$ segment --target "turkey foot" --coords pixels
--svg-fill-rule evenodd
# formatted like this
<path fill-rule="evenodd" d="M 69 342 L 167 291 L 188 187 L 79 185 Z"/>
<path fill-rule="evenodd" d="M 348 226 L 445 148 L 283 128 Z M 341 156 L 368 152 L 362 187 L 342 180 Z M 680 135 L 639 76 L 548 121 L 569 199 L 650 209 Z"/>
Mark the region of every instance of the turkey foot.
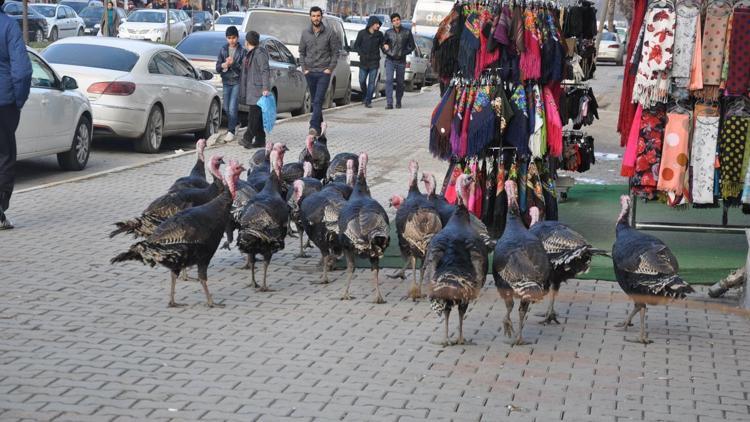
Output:
<path fill-rule="evenodd" d="M 615 325 L 615 327 L 619 328 L 623 328 L 626 332 L 627 331 L 627 327 L 634 326 L 631 322 L 632 318 L 634 317 L 636 313 L 638 313 L 641 308 L 641 306 L 637 304 L 636 304 L 631 312 L 628 316 L 625 321 L 622 322 Z M 645 311 L 645 306 L 644 309 Z"/>
<path fill-rule="evenodd" d="M 310 258 L 310 255 L 306 254 L 304 248 L 305 250 L 303 243 L 303 236 L 300 232 L 299 240 L 300 240 L 299 244 L 300 248 L 300 250 L 299 254 L 295 254 L 295 258 Z"/>
<path fill-rule="evenodd" d="M 640 312 L 640 334 L 639 338 L 635 339 L 630 339 L 626 338 L 625 340 L 629 342 L 636 343 L 640 343 L 646 345 L 654 342 L 650 340 L 646 337 L 645 328 L 645 317 L 646 309 L 645 305 L 640 307 L 636 307 L 633 313 L 639 310 Z"/>
<path fill-rule="evenodd" d="M 503 322 L 503 331 L 506 337 L 511 338 L 513 337 L 514 333 L 514 331 L 512 323 L 510 319 L 511 318 L 506 318 Z"/>
<path fill-rule="evenodd" d="M 304 252 L 300 252 L 302 253 L 296 254 L 293 256 L 296 258 L 308 258 L 312 257 L 308 254 Z"/>
<path fill-rule="evenodd" d="M 187 304 L 174 302 L 175 301 L 171 301 L 168 303 L 168 307 L 171 308 L 177 308 L 189 306 Z"/>
<path fill-rule="evenodd" d="M 626 332 L 627 331 L 627 327 L 631 327 L 635 325 L 634 324 L 628 321 L 625 321 L 615 324 L 615 327 L 619 328 L 623 328 Z"/>
<path fill-rule="evenodd" d="M 226 305 L 223 303 L 217 303 L 212 301 L 206 305 L 210 308 L 225 308 Z"/>
<path fill-rule="evenodd" d="M 549 312 L 545 315 L 543 314 L 540 316 L 545 316 L 545 319 L 541 321 L 542 326 L 543 325 L 548 325 L 552 323 L 553 322 L 559 325 L 560 323 L 557 318 L 557 314 L 554 310 Z"/>
<path fill-rule="evenodd" d="M 401 270 L 391 275 L 387 275 L 388 278 L 393 279 L 400 279 L 404 280 L 406 279 L 405 270 Z"/>
<path fill-rule="evenodd" d="M 647 345 L 653 343 L 653 341 L 643 336 L 642 336 L 638 338 L 625 338 L 624 340 L 631 343 L 641 343 L 639 344 Z"/>
<path fill-rule="evenodd" d="M 457 340 L 450 342 L 450 345 L 475 345 L 477 344 L 468 339 L 462 338 L 457 339 Z"/>
<path fill-rule="evenodd" d="M 378 278 L 379 274 L 379 269 L 376 268 L 374 272 L 374 277 L 373 282 L 375 286 L 375 292 L 376 290 L 375 298 L 373 302 L 373 303 L 378 304 L 383 304 L 387 302 L 383 299 L 379 286 L 379 282 Z"/>
<path fill-rule="evenodd" d="M 517 338 L 509 343 L 512 346 L 520 346 L 529 345 L 530 343 L 524 340 L 522 336 L 519 335 Z"/>
<path fill-rule="evenodd" d="M 376 297 L 373 302 L 375 304 L 383 304 L 387 303 L 383 298 L 381 295 L 377 294 Z"/>
<path fill-rule="evenodd" d="M 274 292 L 277 290 L 273 289 L 272 289 L 266 286 L 259 286 L 261 287 L 256 287 L 257 291 L 262 292 Z"/>
<path fill-rule="evenodd" d="M 341 295 L 340 300 L 344 301 L 347 300 L 352 300 L 355 298 L 352 296 L 347 292 Z"/>
<path fill-rule="evenodd" d="M 326 285 L 330 283 L 329 279 L 326 277 L 327 278 L 322 278 L 316 281 L 311 281 L 310 284 L 317 285 Z"/>
<path fill-rule="evenodd" d="M 415 302 L 419 301 L 418 300 L 426 297 L 426 295 L 423 295 L 419 286 L 413 283 L 409 290 L 407 297 L 411 299 Z"/>
<path fill-rule="evenodd" d="M 226 241 L 222 244 L 221 249 L 230 250 L 231 250 L 231 246 L 230 241 Z"/>

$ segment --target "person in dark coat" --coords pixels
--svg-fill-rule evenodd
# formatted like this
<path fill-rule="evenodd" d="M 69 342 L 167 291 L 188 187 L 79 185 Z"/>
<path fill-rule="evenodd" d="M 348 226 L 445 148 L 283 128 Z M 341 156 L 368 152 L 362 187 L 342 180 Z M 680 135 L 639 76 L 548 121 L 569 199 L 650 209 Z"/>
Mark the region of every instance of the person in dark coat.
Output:
<path fill-rule="evenodd" d="M 32 72 L 31 64 L 18 23 L 1 11 L 4 0 L 0 0 L 0 230 L 13 228 L 12 222 L 7 218 L 5 213 L 8 209 L 15 182 L 16 144 L 15 133 L 20 120 L 21 109 L 28 98 L 30 92 Z"/>
<path fill-rule="evenodd" d="M 107 10 L 103 14 L 100 23 L 100 27 L 101 35 L 107 37 L 117 37 L 119 32 L 119 27 L 122 23 L 117 11 L 115 0 L 107 0 Z"/>
<path fill-rule="evenodd" d="M 370 108 L 376 86 L 377 76 L 380 64 L 380 54 L 384 41 L 384 37 L 380 30 L 382 23 L 376 16 L 370 16 L 365 29 L 359 31 L 353 47 L 353 50 L 359 54 L 359 78 L 360 88 L 364 96 L 363 102 L 366 108 Z"/>
<path fill-rule="evenodd" d="M 227 42 L 221 49 L 217 58 L 216 67 L 216 72 L 221 75 L 223 87 L 223 102 L 225 113 L 228 117 L 228 131 L 224 138 L 227 143 L 234 139 L 235 132 L 238 120 L 238 103 L 240 91 L 240 82 L 245 51 L 239 41 L 239 32 L 235 26 L 231 26 L 226 29 L 225 34 Z"/>
<path fill-rule="evenodd" d="M 401 17 L 397 12 L 390 15 L 392 26 L 385 34 L 385 39 L 383 48 L 386 54 L 386 98 L 387 102 L 386 109 L 393 109 L 393 87 L 394 71 L 396 78 L 396 108 L 401 108 L 401 102 L 404 91 L 404 81 L 406 61 L 406 57 L 415 50 L 416 46 L 413 36 L 410 30 L 406 29 L 401 26 Z"/>
<path fill-rule="evenodd" d="M 259 46 L 261 36 L 255 31 L 249 31 L 246 35 L 246 41 L 245 45 L 246 51 L 243 61 L 240 82 L 240 101 L 249 107 L 247 129 L 243 138 L 239 143 L 246 148 L 265 147 L 266 142 L 261 110 L 257 103 L 261 96 L 270 96 L 270 69 L 268 52 L 264 48 Z"/>

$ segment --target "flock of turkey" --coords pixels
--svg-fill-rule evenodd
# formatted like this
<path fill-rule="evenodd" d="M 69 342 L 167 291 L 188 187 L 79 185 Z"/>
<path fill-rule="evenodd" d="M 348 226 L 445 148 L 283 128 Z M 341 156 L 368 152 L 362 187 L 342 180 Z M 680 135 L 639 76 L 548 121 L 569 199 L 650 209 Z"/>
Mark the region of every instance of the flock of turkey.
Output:
<path fill-rule="evenodd" d="M 273 254 L 285 248 L 285 240 L 295 227 L 300 241 L 300 255 L 304 255 L 303 232 L 321 252 L 322 284 L 329 283 L 329 272 L 339 256 L 346 257 L 347 279 L 341 300 L 348 300 L 356 257 L 370 259 L 376 303 L 384 302 L 379 286 L 379 262 L 390 242 L 390 220 L 383 206 L 371 197 L 367 181 L 368 154 L 341 153 L 331 158 L 324 129 L 319 138 L 308 137 L 297 162 L 283 164 L 288 149 L 283 143 L 270 144 L 255 153 L 246 168 L 234 159 L 225 163 L 222 156 L 212 156 L 207 164 L 213 180 L 206 179 L 204 154 L 205 140 L 197 141 L 197 162 L 188 176 L 177 179 L 165 194 L 154 200 L 137 218 L 117 223 L 110 237 L 125 233 L 142 239 L 112 259 L 112 263 L 132 260 L 168 268 L 171 276 L 170 307 L 184 306 L 174 300 L 176 280 L 195 265 L 210 308 L 223 305 L 214 302 L 207 286 L 207 269 L 223 238 L 227 238 L 222 247 L 229 249 L 233 242 L 246 257 L 254 288 L 268 292 L 268 268 Z M 397 209 L 395 221 L 399 247 L 406 266 L 395 276 L 403 278 L 410 264 L 413 276 L 407 295 L 415 301 L 423 297 L 422 288 L 425 283 L 432 309 L 445 320 L 445 345 L 468 343 L 463 334 L 463 323 L 469 304 L 478 298 L 487 277 L 489 252 L 493 250 L 492 273 L 498 291 L 507 308 L 502 327 L 513 345 L 526 344 L 521 333 L 531 305 L 551 291 L 551 300 L 543 323 L 558 322 L 553 303 L 562 282 L 588 270 L 594 254 L 612 256 L 617 282 L 636 304 L 623 325 L 626 329 L 634 315 L 640 311 L 641 325 L 640 337 L 632 341 L 648 344 L 644 324 L 646 306 L 665 303 L 694 291 L 678 275 L 677 260 L 664 243 L 629 226 L 630 198 L 621 197 L 622 210 L 616 225 L 616 240 L 611 254 L 594 248 L 577 232 L 558 221 L 539 221 L 539 211 L 532 207 L 530 229 L 524 223 L 518 207 L 516 182 L 506 180 L 507 212 L 505 226 L 498 239 L 491 239 L 484 224 L 467 209 L 471 176 L 463 175 L 456 180 L 457 204 L 451 204 L 435 192 L 436 182 L 434 175 L 424 172 L 421 179 L 428 193 L 420 193 L 418 164 L 411 160 L 408 196 L 393 195 L 389 204 Z M 459 322 L 458 339 L 450 341 L 448 323 L 452 308 L 458 308 Z M 515 331 L 510 317 L 515 300 L 519 300 L 519 324 Z M 262 256 L 263 270 L 261 286 L 256 282 L 255 263 Z M 422 263 L 417 278 L 417 261 Z"/>

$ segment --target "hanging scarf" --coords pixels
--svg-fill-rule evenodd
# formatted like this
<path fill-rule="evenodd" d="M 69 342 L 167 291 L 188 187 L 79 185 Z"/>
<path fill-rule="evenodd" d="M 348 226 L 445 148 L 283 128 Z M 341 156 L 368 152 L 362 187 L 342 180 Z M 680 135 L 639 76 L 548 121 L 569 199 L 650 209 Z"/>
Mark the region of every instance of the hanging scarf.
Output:
<path fill-rule="evenodd" d="M 533 130 L 530 139 L 530 147 L 532 155 L 532 158 L 540 158 L 544 156 L 546 152 L 547 138 L 546 123 L 546 119 L 544 107 L 544 100 L 538 85 L 534 84 L 532 91 L 532 95 L 534 103 L 534 121 Z"/>
<path fill-rule="evenodd" d="M 512 27 L 512 19 L 511 12 L 508 6 L 506 5 L 503 7 L 493 33 L 493 37 L 497 42 L 506 47 L 511 45 L 511 40 L 509 34 L 510 30 Z"/>
<path fill-rule="evenodd" d="M 693 56 L 690 71 L 690 81 L 688 87 L 689 90 L 695 92 L 703 89 L 702 57 L 702 41 L 701 18 L 700 13 L 696 18 L 696 29 L 695 44 L 693 50 Z"/>
<path fill-rule="evenodd" d="M 700 104 L 695 105 L 695 124 L 691 149 L 691 171 L 692 179 L 691 184 L 692 188 L 691 193 L 693 204 L 714 204 L 714 198 L 715 162 L 720 118 L 718 107 Z"/>
<path fill-rule="evenodd" d="M 511 38 L 514 43 L 515 47 L 514 52 L 517 54 L 523 53 L 525 50 L 524 31 L 524 15 L 523 11 L 521 7 L 517 5 L 513 8 L 512 15 L 512 27 Z"/>
<path fill-rule="evenodd" d="M 705 25 L 703 29 L 702 45 L 703 81 L 703 90 L 700 95 L 703 99 L 714 101 L 718 99 L 719 95 L 719 86 L 721 82 L 721 75 L 723 62 L 727 25 L 727 21 L 732 10 L 731 5 L 720 2 L 713 2 L 708 5 L 706 13 Z"/>
<path fill-rule="evenodd" d="M 550 157 L 561 157 L 563 148 L 562 143 L 562 125 L 559 112 L 552 90 L 547 86 L 543 87 L 544 104 L 547 133 L 547 143 L 549 150 Z"/>
<path fill-rule="evenodd" d="M 750 122 L 750 117 L 736 116 L 730 116 L 725 120 L 721 131 L 720 152 L 721 178 L 721 193 L 723 200 L 731 202 L 736 199 L 741 192 L 743 187 L 744 175 L 742 168 L 743 158 L 747 143 L 750 139 L 747 138 L 748 126 Z"/>
<path fill-rule="evenodd" d="M 475 79 L 479 79 L 483 70 L 498 62 L 500 55 L 500 49 L 489 50 L 488 35 L 485 35 L 485 31 L 480 31 L 480 48 L 476 55 L 476 59 L 474 75 Z M 487 25 L 491 24 L 492 20 L 492 16 L 487 9 L 481 13 L 481 27 L 483 28 Z M 489 33 L 489 37 L 491 37 L 492 33 Z"/>
<path fill-rule="evenodd" d="M 459 66 L 464 75 L 469 77 L 474 75 L 476 53 L 479 49 L 481 45 L 479 37 L 480 35 L 480 20 L 478 14 L 471 10 L 469 10 L 465 20 L 464 28 L 461 33 L 460 44 L 458 59 Z"/>
<path fill-rule="evenodd" d="M 647 199 L 653 199 L 655 196 L 658 179 L 665 125 L 666 125 L 666 115 L 664 105 L 660 104 L 648 110 L 643 110 L 640 126 L 635 173 L 631 180 L 632 193 Z"/>
<path fill-rule="evenodd" d="M 534 80 L 541 78 L 541 65 L 542 59 L 540 45 L 540 35 L 535 23 L 536 17 L 532 11 L 528 10 L 524 13 L 524 39 L 525 51 L 520 54 L 520 67 L 522 75 L 522 80 Z"/>
<path fill-rule="evenodd" d="M 435 65 L 436 71 L 442 78 L 451 78 L 458 68 L 457 60 L 459 49 L 461 27 L 457 24 L 460 20 L 460 6 L 456 6 L 451 11 L 441 22 L 434 38 L 433 51 L 431 55 Z"/>
<path fill-rule="evenodd" d="M 463 125 L 463 114 L 465 109 L 470 87 L 466 86 L 456 90 L 456 99 L 453 118 L 451 125 L 451 136 L 450 138 L 452 154 L 458 156 L 459 156 L 461 145 L 461 129 Z"/>
<path fill-rule="evenodd" d="M 750 90 L 750 8 L 736 8 L 733 14 L 729 55 L 729 64 L 728 75 L 726 83 L 726 90 L 728 95 L 747 95 Z"/>
<path fill-rule="evenodd" d="M 491 87 L 487 85 L 478 87 L 476 97 L 472 105 L 468 135 L 468 141 L 467 156 L 479 156 L 494 139 L 496 121 L 494 113 L 490 103 L 490 95 Z"/>
<path fill-rule="evenodd" d="M 497 86 L 495 92 L 495 98 L 493 99 L 491 104 L 497 118 L 497 129 L 501 137 L 505 132 L 506 128 L 513 116 L 513 111 L 502 86 Z"/>
<path fill-rule="evenodd" d="M 665 102 L 668 98 L 668 91 L 669 85 L 668 74 L 672 64 L 672 50 L 674 43 L 674 33 L 676 19 L 674 9 L 670 7 L 654 7 L 646 13 L 645 30 L 643 40 L 643 51 L 640 60 L 634 86 L 632 100 L 648 108 L 660 102 Z"/>
<path fill-rule="evenodd" d="M 536 162 L 532 161 L 528 166 L 528 170 L 526 180 L 526 189 L 527 205 L 526 209 L 529 209 L 535 205 L 540 210 L 540 220 L 544 220 L 546 208 L 545 204 L 544 191 L 539 172 Z"/>
<path fill-rule="evenodd" d="M 628 134 L 628 138 L 621 168 L 621 176 L 626 177 L 631 177 L 635 175 L 635 166 L 637 157 L 639 134 L 640 136 L 640 124 L 642 117 L 643 109 L 641 105 L 637 105 L 636 111 Z"/>
<path fill-rule="evenodd" d="M 689 81 L 696 39 L 696 21 L 700 14 L 700 8 L 696 5 L 679 2 L 675 6 L 676 16 L 676 25 L 674 41 L 674 53 L 672 70 L 671 74 L 675 81 L 675 85 L 680 88 L 687 88 Z"/>
<path fill-rule="evenodd" d="M 447 202 L 451 204 L 455 204 L 457 200 L 456 182 L 458 178 L 463 172 L 463 171 L 460 165 L 456 164 L 453 169 L 447 187 L 446 187 L 444 196 Z"/>
<path fill-rule="evenodd" d="M 460 158 L 466 157 L 468 152 L 469 142 L 469 128 L 471 121 L 471 116 L 473 109 L 473 105 L 478 92 L 478 88 L 472 85 L 469 89 L 469 92 L 467 98 L 462 120 L 460 146 L 458 151 L 456 151 L 456 155 Z"/>
<path fill-rule="evenodd" d="M 450 140 L 451 130 L 451 126 L 456 98 L 456 87 L 450 87 L 443 96 L 440 102 L 433 112 L 431 122 L 429 146 L 430 152 L 436 157 L 445 160 L 450 159 L 452 152 Z"/>
<path fill-rule="evenodd" d="M 750 205 L 750 146 L 746 142 L 744 156 L 742 167 L 742 171 L 744 175 L 744 184 L 741 201 L 743 205 Z M 750 142 L 750 123 L 748 126 L 748 130 L 746 134 L 746 138 L 747 142 Z M 747 213 L 744 207 L 743 212 Z"/>
<path fill-rule="evenodd" d="M 515 147 L 519 156 L 527 156 L 530 152 L 528 146 L 529 133 L 528 128 L 529 121 L 527 100 L 525 91 L 522 85 L 518 84 L 516 87 L 510 99 L 513 115 L 504 138 L 504 145 Z"/>
<path fill-rule="evenodd" d="M 733 25 L 732 25 L 734 14 L 732 13 L 728 19 L 727 28 L 727 35 L 724 48 L 724 57 L 721 75 L 721 87 L 724 87 L 728 78 L 729 65 L 730 59 L 730 54 L 731 36 Z"/>
<path fill-rule="evenodd" d="M 667 119 L 662 156 L 660 164 L 660 173 L 657 187 L 659 191 L 667 192 L 669 196 L 669 204 L 673 206 L 681 202 L 684 191 L 687 171 L 687 167 L 689 162 L 689 141 L 690 137 L 691 117 L 689 114 L 676 113 L 667 113 Z"/>

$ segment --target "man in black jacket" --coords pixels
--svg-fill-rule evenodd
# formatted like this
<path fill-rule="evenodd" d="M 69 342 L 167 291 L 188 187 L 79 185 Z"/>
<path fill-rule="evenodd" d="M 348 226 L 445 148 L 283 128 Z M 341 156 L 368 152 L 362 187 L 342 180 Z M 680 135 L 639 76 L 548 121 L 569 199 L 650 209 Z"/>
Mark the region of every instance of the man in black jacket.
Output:
<path fill-rule="evenodd" d="M 401 108 L 401 102 L 404 90 L 404 80 L 406 61 L 406 57 L 416 49 L 414 38 L 410 30 L 401 27 L 401 18 L 398 13 L 394 13 L 390 16 L 392 27 L 386 32 L 383 48 L 386 54 L 386 96 L 387 102 L 386 109 L 393 109 L 393 84 L 394 70 L 396 75 L 396 108 Z"/>
<path fill-rule="evenodd" d="M 370 16 L 365 29 L 359 31 L 354 45 L 353 50 L 359 54 L 359 76 L 360 88 L 363 94 L 365 107 L 372 108 L 371 104 L 376 85 L 376 81 L 380 63 L 380 52 L 383 46 L 384 40 L 384 36 L 379 30 L 382 23 L 376 16 Z"/>
<path fill-rule="evenodd" d="M 225 113 L 228 117 L 228 131 L 224 139 L 227 143 L 234 139 L 235 132 L 238 121 L 238 101 L 240 90 L 240 78 L 245 51 L 242 46 L 238 41 L 239 37 L 239 32 L 235 26 L 231 26 L 227 28 L 225 33 L 228 43 L 223 46 L 219 53 L 216 64 L 216 72 L 221 75 L 223 87 L 223 102 Z"/>

